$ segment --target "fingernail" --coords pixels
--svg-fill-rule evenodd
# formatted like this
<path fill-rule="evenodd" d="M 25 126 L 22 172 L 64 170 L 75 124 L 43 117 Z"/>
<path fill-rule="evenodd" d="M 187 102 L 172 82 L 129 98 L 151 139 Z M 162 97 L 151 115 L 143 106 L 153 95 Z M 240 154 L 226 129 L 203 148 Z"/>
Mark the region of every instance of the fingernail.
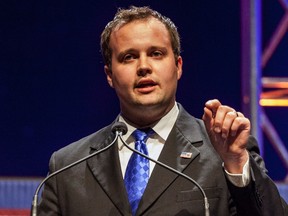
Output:
<path fill-rule="evenodd" d="M 214 130 L 216 133 L 220 133 L 221 131 L 220 127 L 215 127 Z"/>

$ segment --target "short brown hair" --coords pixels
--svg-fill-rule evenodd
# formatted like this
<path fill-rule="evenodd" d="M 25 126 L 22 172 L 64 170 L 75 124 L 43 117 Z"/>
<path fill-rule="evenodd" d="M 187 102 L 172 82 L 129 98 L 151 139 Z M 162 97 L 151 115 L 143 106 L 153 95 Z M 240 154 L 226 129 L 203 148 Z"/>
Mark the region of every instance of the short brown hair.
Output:
<path fill-rule="evenodd" d="M 130 9 L 118 9 L 117 13 L 115 14 L 114 19 L 107 24 L 101 35 L 101 40 L 100 44 L 101 48 L 101 52 L 104 60 L 104 64 L 111 68 L 112 51 L 109 44 L 112 31 L 126 24 L 136 20 L 147 19 L 153 17 L 157 19 L 165 25 L 170 35 L 171 43 L 175 59 L 177 65 L 177 60 L 180 55 L 181 50 L 180 43 L 180 37 L 177 28 L 173 22 L 168 18 L 162 15 L 158 12 L 146 6 L 140 7 L 130 6 Z"/>

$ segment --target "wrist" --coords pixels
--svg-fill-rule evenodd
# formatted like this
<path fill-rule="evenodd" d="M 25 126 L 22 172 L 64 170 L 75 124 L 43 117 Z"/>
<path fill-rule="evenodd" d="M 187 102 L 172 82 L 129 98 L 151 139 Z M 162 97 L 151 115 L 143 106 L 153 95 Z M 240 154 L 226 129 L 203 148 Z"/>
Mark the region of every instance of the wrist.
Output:
<path fill-rule="evenodd" d="M 232 174 L 242 174 L 243 172 L 243 168 L 247 161 L 248 161 L 249 157 L 249 155 L 247 151 L 246 150 L 239 156 L 238 154 L 237 156 L 233 155 L 232 156 L 230 155 L 224 158 L 223 161 L 225 170 Z"/>

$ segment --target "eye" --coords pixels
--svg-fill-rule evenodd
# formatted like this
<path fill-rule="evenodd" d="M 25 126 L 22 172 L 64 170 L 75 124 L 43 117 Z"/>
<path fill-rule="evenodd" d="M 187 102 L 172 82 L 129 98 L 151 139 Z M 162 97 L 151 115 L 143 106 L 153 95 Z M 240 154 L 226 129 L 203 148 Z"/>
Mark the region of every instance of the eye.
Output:
<path fill-rule="evenodd" d="M 161 51 L 157 50 L 158 51 L 153 51 L 151 55 L 155 57 L 159 57 L 163 56 L 163 53 Z"/>
<path fill-rule="evenodd" d="M 122 61 L 124 62 L 128 62 L 136 58 L 135 57 L 135 56 L 131 54 L 127 54 L 123 56 Z"/>

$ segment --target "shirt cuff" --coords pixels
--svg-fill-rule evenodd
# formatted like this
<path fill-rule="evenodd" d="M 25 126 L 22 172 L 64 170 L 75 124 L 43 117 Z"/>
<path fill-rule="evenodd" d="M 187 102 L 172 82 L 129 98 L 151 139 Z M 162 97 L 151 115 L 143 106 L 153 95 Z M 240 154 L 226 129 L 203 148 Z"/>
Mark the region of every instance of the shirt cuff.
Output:
<path fill-rule="evenodd" d="M 249 156 L 248 159 L 244 165 L 243 168 L 242 174 L 233 174 L 228 172 L 224 167 L 224 162 L 222 165 L 225 171 L 227 177 L 231 183 L 238 187 L 244 187 L 248 185 L 250 181 L 250 169 Z"/>

